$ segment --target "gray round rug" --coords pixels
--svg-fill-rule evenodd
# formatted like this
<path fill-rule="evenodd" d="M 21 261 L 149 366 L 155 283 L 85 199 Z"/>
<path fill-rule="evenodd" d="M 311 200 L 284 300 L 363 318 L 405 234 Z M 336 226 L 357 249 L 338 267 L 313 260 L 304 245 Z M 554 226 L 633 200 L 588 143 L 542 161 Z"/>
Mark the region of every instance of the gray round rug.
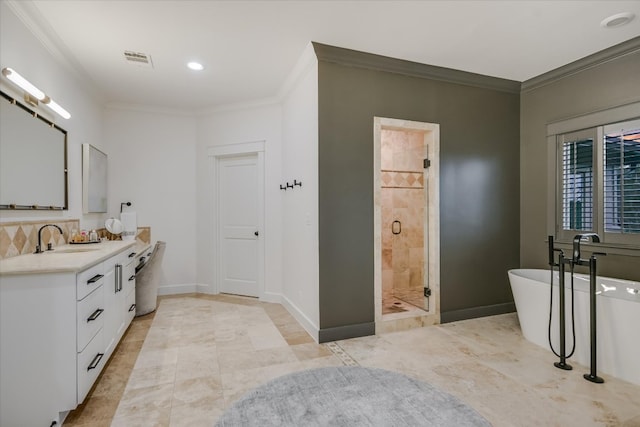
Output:
<path fill-rule="evenodd" d="M 275 379 L 249 392 L 227 409 L 217 423 L 216 427 L 239 426 L 350 426 L 454 426 L 458 427 L 473 426 L 492 426 L 489 422 L 473 409 L 455 397 L 428 384 L 398 373 L 379 369 L 345 366 L 314 369 L 290 374 Z"/>

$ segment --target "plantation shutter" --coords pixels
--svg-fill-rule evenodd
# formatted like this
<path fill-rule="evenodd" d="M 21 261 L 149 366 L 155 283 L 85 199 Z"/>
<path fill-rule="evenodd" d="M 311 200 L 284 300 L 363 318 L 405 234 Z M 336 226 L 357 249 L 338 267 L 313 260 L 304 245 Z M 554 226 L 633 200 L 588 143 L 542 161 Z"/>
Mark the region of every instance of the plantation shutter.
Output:
<path fill-rule="evenodd" d="M 640 121 L 636 121 L 606 126 L 604 140 L 604 223 L 605 232 L 624 234 L 640 234 Z"/>
<path fill-rule="evenodd" d="M 594 216 L 593 195 L 594 179 L 593 175 L 594 153 L 594 142 L 591 138 L 562 142 L 562 230 L 592 231 Z"/>

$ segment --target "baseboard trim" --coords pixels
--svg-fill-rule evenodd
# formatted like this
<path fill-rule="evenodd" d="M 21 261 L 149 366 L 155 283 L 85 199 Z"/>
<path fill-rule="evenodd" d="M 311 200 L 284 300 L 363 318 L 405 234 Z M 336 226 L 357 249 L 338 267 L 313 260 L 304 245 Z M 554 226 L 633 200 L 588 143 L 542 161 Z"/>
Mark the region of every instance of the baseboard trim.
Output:
<path fill-rule="evenodd" d="M 319 330 L 317 326 L 292 302 L 285 296 L 281 294 L 281 301 L 279 301 L 287 310 L 301 325 L 317 343 L 320 343 L 319 338 Z"/>
<path fill-rule="evenodd" d="M 191 293 L 209 293 L 209 287 L 206 285 L 200 285 L 193 283 L 189 284 L 183 284 L 165 285 L 159 286 L 158 291 L 158 295 L 162 296 L 165 295 L 171 295 Z"/>
<path fill-rule="evenodd" d="M 471 308 L 446 312 L 441 312 L 441 323 L 448 323 L 463 320 L 515 312 L 516 310 L 514 301 L 513 302 L 505 303 Z"/>
<path fill-rule="evenodd" d="M 318 342 L 321 343 L 365 336 L 375 335 L 375 322 L 364 323 L 330 328 L 320 329 L 319 332 L 319 338 Z"/>
<path fill-rule="evenodd" d="M 282 304 L 283 298 L 281 294 L 273 293 L 269 292 L 265 292 L 260 298 L 260 301 L 271 303 L 277 303 Z"/>

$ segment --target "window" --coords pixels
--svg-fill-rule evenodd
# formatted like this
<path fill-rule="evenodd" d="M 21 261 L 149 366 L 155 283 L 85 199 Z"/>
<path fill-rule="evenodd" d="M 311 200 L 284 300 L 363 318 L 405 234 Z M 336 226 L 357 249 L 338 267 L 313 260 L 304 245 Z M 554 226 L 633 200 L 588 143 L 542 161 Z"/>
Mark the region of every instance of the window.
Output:
<path fill-rule="evenodd" d="M 636 123 L 631 122 L 605 127 L 604 132 L 604 228 L 605 233 L 631 234 L 640 234 L 640 120 Z"/>
<path fill-rule="evenodd" d="M 633 120 L 559 135 L 556 136 L 558 165 L 558 190 L 557 237 L 562 240 L 571 240 L 575 234 L 586 232 L 598 233 L 603 243 L 640 245 L 640 120 Z"/>
<path fill-rule="evenodd" d="M 593 149 L 594 139 L 590 137 L 581 137 L 577 135 L 567 135 L 561 145 L 562 155 L 562 230 L 590 231 L 593 227 L 593 189 L 594 153 Z"/>

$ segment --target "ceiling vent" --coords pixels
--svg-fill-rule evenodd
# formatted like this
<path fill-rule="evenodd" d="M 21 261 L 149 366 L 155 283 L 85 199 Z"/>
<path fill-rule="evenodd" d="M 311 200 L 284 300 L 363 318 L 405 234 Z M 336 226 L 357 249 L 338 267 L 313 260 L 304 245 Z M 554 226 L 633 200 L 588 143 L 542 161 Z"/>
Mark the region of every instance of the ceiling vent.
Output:
<path fill-rule="evenodd" d="M 131 51 L 124 51 L 124 56 L 127 62 L 140 66 L 151 68 L 153 68 L 153 64 L 150 55 L 143 53 Z"/>

